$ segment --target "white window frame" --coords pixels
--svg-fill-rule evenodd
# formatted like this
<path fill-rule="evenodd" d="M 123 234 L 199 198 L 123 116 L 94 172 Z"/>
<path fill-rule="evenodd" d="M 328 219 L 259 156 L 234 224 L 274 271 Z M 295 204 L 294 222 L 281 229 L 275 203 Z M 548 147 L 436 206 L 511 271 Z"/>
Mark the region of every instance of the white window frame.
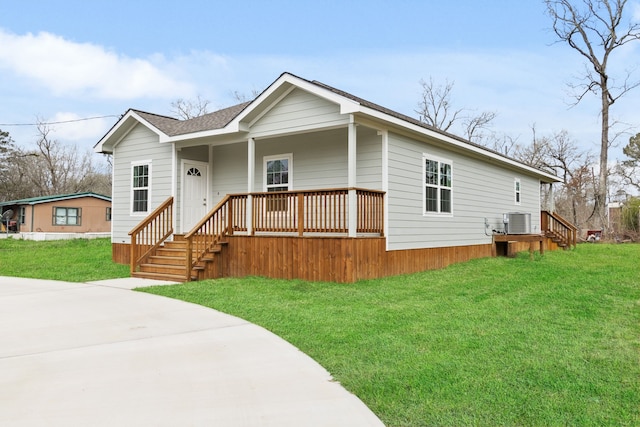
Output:
<path fill-rule="evenodd" d="M 422 160 L 422 176 L 421 180 L 422 186 L 422 206 L 423 216 L 453 216 L 454 208 L 453 209 L 454 191 L 453 161 L 452 160 L 428 154 L 429 153 L 423 153 Z M 438 163 L 437 167 L 438 171 L 438 176 L 436 185 L 426 183 L 426 162 L 427 160 Z M 427 211 L 427 204 L 426 200 L 427 190 L 428 187 L 437 189 L 437 196 L 436 203 L 437 211 Z M 450 186 L 442 186 L 440 178 L 440 172 L 442 163 L 448 165 L 450 169 Z M 441 190 L 450 190 L 450 211 L 446 212 L 441 212 Z"/>
<path fill-rule="evenodd" d="M 267 165 L 269 161 L 280 160 L 288 160 L 288 174 L 287 191 L 291 191 L 293 188 L 293 153 L 285 153 L 285 154 L 266 156 L 263 157 L 263 191 L 268 192 L 270 188 L 277 187 L 281 187 L 285 186 L 281 184 L 269 186 L 267 184 Z"/>
<path fill-rule="evenodd" d="M 130 216 L 147 216 L 150 211 L 151 213 L 152 177 L 152 160 L 142 160 L 140 161 L 135 161 L 131 162 L 130 171 L 130 178 L 129 182 L 130 190 Z M 147 211 L 134 211 L 134 191 L 137 189 L 145 189 L 145 187 L 134 187 L 134 168 L 137 166 L 143 166 L 148 165 L 148 184 L 146 188 L 147 192 Z"/>
<path fill-rule="evenodd" d="M 514 204 L 518 206 L 520 206 L 522 201 L 522 187 L 521 182 L 519 178 L 514 178 Z"/>

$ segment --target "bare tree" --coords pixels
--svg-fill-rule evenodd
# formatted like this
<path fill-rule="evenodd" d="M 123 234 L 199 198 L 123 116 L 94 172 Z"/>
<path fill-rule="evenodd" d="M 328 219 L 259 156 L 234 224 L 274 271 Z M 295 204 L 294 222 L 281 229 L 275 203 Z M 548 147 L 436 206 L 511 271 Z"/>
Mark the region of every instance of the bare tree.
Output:
<path fill-rule="evenodd" d="M 623 184 L 634 187 L 638 191 L 640 191 L 640 132 L 634 136 L 630 137 L 629 142 L 623 149 L 623 153 L 629 158 L 617 165 L 616 170 L 617 174 L 621 177 Z"/>
<path fill-rule="evenodd" d="M 496 116 L 495 112 L 486 111 L 476 115 L 470 114 L 471 110 L 464 108 L 457 109 L 453 107 L 451 99 L 454 82 L 445 81 L 445 85 L 437 85 L 430 76 L 428 81 L 423 79 L 419 81 L 422 88 L 421 99 L 415 112 L 418 114 L 418 119 L 422 122 L 446 132 L 452 132 L 454 127 L 459 124 L 462 126 L 461 132 L 469 141 L 478 142 L 483 138 L 482 130 L 487 129 Z"/>
<path fill-rule="evenodd" d="M 430 76 L 428 82 L 421 78 L 420 83 L 422 90 L 422 95 L 416 112 L 420 121 L 443 131 L 447 131 L 460 119 L 464 109 L 454 109 L 451 104 L 451 94 L 454 84 L 453 82 L 446 81 L 444 85 L 436 85 Z"/>
<path fill-rule="evenodd" d="M 631 82 L 629 71 L 618 83 L 610 74 L 611 55 L 619 48 L 640 38 L 640 23 L 630 23 L 624 28 L 623 17 L 627 0 L 545 0 L 547 11 L 553 22 L 553 29 L 560 42 L 565 42 L 588 61 L 580 83 L 569 85 L 575 92 L 576 103 L 578 103 L 590 92 L 599 95 L 601 104 L 601 126 L 600 167 L 595 198 L 596 211 L 602 227 L 606 226 L 606 205 L 608 190 L 608 152 L 612 141 L 609 134 L 612 124 L 610 116 L 610 107 L 621 97 L 640 84 L 639 82 Z"/>
<path fill-rule="evenodd" d="M 171 103 L 171 113 L 177 117 L 185 120 L 201 116 L 207 114 L 209 111 L 209 107 L 210 101 L 205 99 L 198 95 L 196 99 L 189 100 L 185 100 L 181 98 Z"/>
<path fill-rule="evenodd" d="M 476 116 L 471 116 L 464 119 L 465 133 L 466 138 L 470 141 L 475 142 L 480 142 L 484 136 L 482 131 L 488 128 L 491 122 L 494 120 L 497 115 L 495 112 L 485 111 Z"/>
<path fill-rule="evenodd" d="M 19 150 L 14 157 L 10 171 L 14 198 L 20 198 L 92 191 L 98 193 L 107 195 L 111 194 L 110 172 L 106 171 L 101 171 L 94 165 L 92 154 L 88 149 L 83 153 L 73 146 L 64 145 L 52 137 L 52 128 L 40 119 L 37 128 L 39 134 L 33 150 Z"/>
<path fill-rule="evenodd" d="M 262 92 L 258 90 L 254 88 L 255 89 L 252 89 L 249 95 L 245 93 L 238 91 L 237 90 L 232 92 L 231 95 L 238 103 L 242 103 L 246 102 L 251 101 L 257 97 Z"/>

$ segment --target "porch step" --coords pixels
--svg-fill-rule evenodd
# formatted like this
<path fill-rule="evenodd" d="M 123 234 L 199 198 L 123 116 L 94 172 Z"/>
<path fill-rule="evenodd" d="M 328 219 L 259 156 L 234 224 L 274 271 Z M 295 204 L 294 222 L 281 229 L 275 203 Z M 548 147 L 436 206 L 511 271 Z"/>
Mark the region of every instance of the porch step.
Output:
<path fill-rule="evenodd" d="M 132 277 L 148 278 L 181 282 L 186 281 L 186 269 L 185 271 L 187 244 L 185 240 L 177 240 L 165 242 L 163 246 L 159 247 L 154 254 L 149 257 L 147 262 L 139 266 L 139 271 L 133 273 Z M 206 264 L 214 261 L 216 256 L 228 242 L 222 240 L 209 252 L 202 259 L 191 271 L 191 280 L 195 280 L 202 279 L 205 273 L 206 268 Z M 193 252 L 193 258 L 197 256 L 196 252 Z"/>
<path fill-rule="evenodd" d="M 159 273 L 167 275 L 174 275 L 178 276 L 185 277 L 185 267 L 177 265 L 169 265 L 152 263 L 140 264 L 140 272 L 155 273 Z"/>
<path fill-rule="evenodd" d="M 132 277 L 152 279 L 157 280 L 174 281 L 177 283 L 181 283 L 185 282 L 185 276 L 170 275 L 157 273 L 143 272 L 139 271 L 132 274 Z"/>
<path fill-rule="evenodd" d="M 555 243 L 560 247 L 566 250 L 567 248 L 568 250 L 569 246 L 565 239 L 561 236 L 554 232 L 547 232 L 546 236 L 548 237 Z"/>

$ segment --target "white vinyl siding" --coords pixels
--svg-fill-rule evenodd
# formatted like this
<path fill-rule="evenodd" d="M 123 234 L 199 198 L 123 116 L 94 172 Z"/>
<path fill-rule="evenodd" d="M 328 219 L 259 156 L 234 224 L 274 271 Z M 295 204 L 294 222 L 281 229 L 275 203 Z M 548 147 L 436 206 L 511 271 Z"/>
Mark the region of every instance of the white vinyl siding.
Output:
<path fill-rule="evenodd" d="M 248 163 L 247 156 L 247 142 L 242 143 L 225 145 L 213 147 L 212 154 L 211 183 L 213 194 L 212 206 L 216 206 L 227 194 L 247 193 L 247 167 Z"/>
<path fill-rule="evenodd" d="M 338 105 L 300 89 L 294 89 L 257 121 L 251 126 L 251 137 L 260 138 L 276 134 L 300 132 L 347 125 L 349 118 L 346 114 L 341 116 Z"/>
<path fill-rule="evenodd" d="M 356 145 L 357 169 L 356 186 L 362 188 L 378 190 L 382 190 L 382 137 L 378 135 L 376 130 L 362 126 L 357 126 L 357 147 Z"/>
<path fill-rule="evenodd" d="M 151 161 L 153 165 L 151 173 L 152 190 L 148 208 L 150 212 L 172 195 L 172 144 L 160 144 L 158 136 L 143 125 L 136 125 L 115 147 L 113 170 L 113 195 L 112 199 L 113 231 L 112 242 L 117 243 L 130 243 L 128 232 L 140 222 L 143 216 L 135 215 L 131 213 L 132 167 L 132 162 L 138 162 L 142 160 Z"/>
<path fill-rule="evenodd" d="M 277 155 L 283 153 L 292 153 L 295 163 L 294 169 L 295 176 L 292 190 L 302 190 L 328 188 L 339 188 L 347 186 L 347 151 L 346 128 L 316 133 L 293 135 L 272 140 L 257 140 L 255 151 L 256 155 L 255 188 L 259 191 L 263 191 L 264 164 L 262 158 Z"/>
<path fill-rule="evenodd" d="M 272 139 L 256 140 L 255 159 L 255 191 L 264 191 L 264 157 L 272 156 L 284 153 L 292 153 L 294 160 L 294 171 L 293 190 L 305 189 L 342 188 L 347 187 L 347 129 L 343 128 L 320 132 L 293 135 Z M 213 205 L 217 204 L 226 194 L 247 192 L 247 142 L 215 146 L 212 152 L 212 173 Z M 377 135 L 375 130 L 358 126 L 357 147 L 357 186 L 370 189 L 382 189 L 382 150 L 381 137 Z"/>
<path fill-rule="evenodd" d="M 407 137 L 389 133 L 389 192 L 387 196 L 389 217 L 388 246 L 390 250 L 458 246 L 491 243 L 492 237 L 485 234 L 484 221 L 486 217 L 492 228 L 498 229 L 502 228 L 502 213 L 513 212 L 513 170 L 505 169 L 489 163 L 482 159 L 472 158 L 462 154 L 441 149 L 437 146 L 415 141 Z M 423 215 L 423 153 L 450 160 L 454 166 L 454 215 Z M 532 232 L 539 230 L 539 183 L 537 179 L 521 175 L 522 203 L 518 210 L 532 213 Z"/>

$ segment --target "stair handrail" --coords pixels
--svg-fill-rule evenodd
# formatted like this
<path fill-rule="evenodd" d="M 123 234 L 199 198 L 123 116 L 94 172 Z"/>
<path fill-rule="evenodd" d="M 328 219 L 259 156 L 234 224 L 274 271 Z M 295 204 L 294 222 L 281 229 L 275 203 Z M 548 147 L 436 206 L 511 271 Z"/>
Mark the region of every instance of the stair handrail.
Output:
<path fill-rule="evenodd" d="M 174 198 L 171 196 L 156 208 L 135 227 L 128 233 L 130 237 L 130 272 L 133 274 L 136 270 L 149 256 L 156 249 L 170 236 L 173 234 L 173 206 Z"/>
<path fill-rule="evenodd" d="M 577 227 L 556 212 L 552 212 L 544 210 L 542 213 L 553 219 L 555 222 L 560 224 L 564 229 L 566 242 L 565 243 L 575 248 L 577 244 Z M 543 224 L 547 223 L 546 231 L 551 232 L 555 232 L 549 225 L 546 220 Z"/>
<path fill-rule="evenodd" d="M 232 216 L 229 210 L 231 205 L 228 201 L 233 197 L 227 194 L 221 201 L 190 230 L 184 237 L 186 241 L 186 266 L 185 277 L 186 281 L 190 281 L 192 270 L 216 244 L 221 241 L 226 232 L 229 228 L 224 219 L 230 219 Z"/>

